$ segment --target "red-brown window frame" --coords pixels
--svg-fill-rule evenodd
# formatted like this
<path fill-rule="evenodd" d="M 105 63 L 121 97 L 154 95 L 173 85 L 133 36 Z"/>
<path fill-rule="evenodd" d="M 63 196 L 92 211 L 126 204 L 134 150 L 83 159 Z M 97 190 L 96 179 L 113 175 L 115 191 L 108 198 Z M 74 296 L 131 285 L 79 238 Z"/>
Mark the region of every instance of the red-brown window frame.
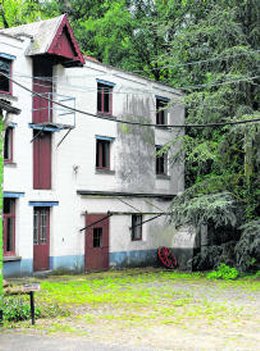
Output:
<path fill-rule="evenodd" d="M 143 234 L 142 232 L 143 226 L 142 228 L 143 215 L 141 214 L 133 214 L 131 218 L 132 223 L 131 228 L 131 241 L 142 241 Z"/>
<path fill-rule="evenodd" d="M 12 87 L 12 81 L 9 79 L 3 76 L 0 77 L 0 78 L 3 77 L 3 79 L 8 79 L 8 90 L 2 90 L 1 87 L 1 82 L 0 85 L 0 94 L 12 95 L 13 94 Z M 0 60 L 8 62 L 9 64 L 10 69 L 9 69 L 9 76 L 12 77 L 12 60 L 0 57 Z M 6 72 L 2 72 L 2 70 L 0 70 L 0 73 L 3 73 L 8 75 Z"/>
<path fill-rule="evenodd" d="M 5 131 L 4 146 L 4 163 L 12 163 L 13 161 L 13 129 L 15 128 L 11 127 L 7 127 Z M 8 151 L 6 150 L 7 148 L 8 150 Z M 6 155 L 7 152 L 7 157 Z M 7 139 L 8 137 L 8 141 Z"/>
<path fill-rule="evenodd" d="M 159 125 L 167 125 L 168 121 L 167 120 L 167 108 L 168 101 L 163 99 L 157 98 L 156 99 L 156 124 Z"/>
<path fill-rule="evenodd" d="M 97 83 L 97 111 L 99 114 L 108 115 L 112 115 L 113 101 L 113 87 L 102 83 Z M 108 106 L 108 111 L 105 110 L 105 99 L 106 95 L 109 95 Z M 100 100 L 101 98 L 101 102 Z M 100 101 L 100 105 L 99 103 Z"/>
<path fill-rule="evenodd" d="M 16 221 L 15 207 L 16 203 L 15 199 L 11 198 L 4 198 L 4 201 L 12 201 L 11 210 L 11 212 L 9 213 L 3 213 L 3 234 L 4 232 L 3 239 L 4 239 L 3 242 L 4 256 L 14 256 L 15 254 L 16 231 L 15 227 Z M 13 219 L 13 234 L 12 232 L 13 240 L 13 250 L 9 251 L 7 251 L 7 237 L 8 219 Z"/>
<path fill-rule="evenodd" d="M 162 146 L 156 146 L 156 171 L 156 175 L 162 175 L 167 176 L 168 170 L 168 163 L 167 165 L 168 160 L 167 153 L 162 154 L 164 155 L 159 155 L 157 154 L 162 148 Z M 160 169 L 164 168 L 163 169 L 163 170 Z"/>
<path fill-rule="evenodd" d="M 111 145 L 111 141 L 107 140 L 96 139 L 96 169 L 105 170 L 110 170 L 110 161 Z M 106 148 L 106 146 L 108 150 L 107 151 L 103 148 Z M 106 157 L 107 154 L 107 159 L 105 159 Z"/>

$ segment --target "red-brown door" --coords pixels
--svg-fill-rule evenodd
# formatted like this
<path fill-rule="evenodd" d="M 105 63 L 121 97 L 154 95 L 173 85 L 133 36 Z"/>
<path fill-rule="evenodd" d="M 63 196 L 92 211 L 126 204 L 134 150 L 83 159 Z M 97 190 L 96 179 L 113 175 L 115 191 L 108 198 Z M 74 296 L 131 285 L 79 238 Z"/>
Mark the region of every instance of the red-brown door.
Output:
<path fill-rule="evenodd" d="M 33 238 L 34 242 L 33 261 L 34 271 L 49 270 L 49 250 L 50 228 L 50 217 L 49 213 L 50 213 L 49 207 L 34 207 L 34 227 Z"/>
<path fill-rule="evenodd" d="M 91 226 L 86 229 L 85 246 L 85 271 L 98 271 L 107 270 L 109 267 L 109 219 L 107 214 L 86 214 L 86 226 Z"/>
<path fill-rule="evenodd" d="M 33 185 L 34 189 L 51 189 L 51 177 L 52 167 L 51 169 L 52 161 L 51 157 L 52 155 L 52 137 L 51 133 L 45 132 L 38 133 L 40 132 L 36 130 L 34 133 L 36 137 L 33 142 Z"/>

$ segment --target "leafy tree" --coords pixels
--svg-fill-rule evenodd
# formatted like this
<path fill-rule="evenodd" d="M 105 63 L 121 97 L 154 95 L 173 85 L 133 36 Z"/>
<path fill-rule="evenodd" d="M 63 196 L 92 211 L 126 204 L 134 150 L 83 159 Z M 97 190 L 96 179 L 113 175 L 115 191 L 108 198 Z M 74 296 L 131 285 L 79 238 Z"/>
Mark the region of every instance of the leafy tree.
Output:
<path fill-rule="evenodd" d="M 38 19 L 42 19 L 47 18 L 41 10 L 41 0 L 0 0 L 0 28 L 6 28 L 32 22 Z"/>
<path fill-rule="evenodd" d="M 195 6 L 190 6 L 183 25 L 176 33 L 172 41 L 172 55 L 165 54 L 165 65 L 168 69 L 169 83 L 185 87 L 186 95 L 185 102 L 187 110 L 186 122 L 199 124 L 238 121 L 259 117 L 259 91 L 257 85 L 257 61 L 258 51 L 257 24 L 258 2 L 253 0 L 247 1 L 220 1 L 197 2 Z M 204 128 L 187 128 L 186 134 L 182 139 L 182 144 L 186 167 L 186 182 L 187 190 L 177 199 L 173 203 L 173 219 L 176 224 L 188 222 L 197 225 L 201 220 L 216 227 L 223 224 L 221 232 L 215 230 L 215 235 L 226 237 L 224 233 L 227 228 L 227 218 L 237 218 L 231 224 L 237 229 L 243 223 L 250 221 L 259 216 L 259 178 L 259 155 L 257 149 L 260 133 L 259 124 L 242 124 L 244 125 Z M 182 154 L 173 156 L 173 161 L 179 160 Z M 256 250 L 251 249 L 252 255 Z"/>

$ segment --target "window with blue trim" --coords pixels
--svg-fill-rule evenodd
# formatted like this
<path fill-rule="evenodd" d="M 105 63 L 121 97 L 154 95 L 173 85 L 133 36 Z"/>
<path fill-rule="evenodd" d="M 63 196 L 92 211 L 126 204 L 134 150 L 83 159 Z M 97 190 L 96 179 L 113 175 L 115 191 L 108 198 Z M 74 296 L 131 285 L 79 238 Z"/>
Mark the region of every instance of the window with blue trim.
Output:
<path fill-rule="evenodd" d="M 3 209 L 3 240 L 4 238 L 3 243 L 4 255 L 6 256 L 15 255 L 15 199 L 13 198 L 4 198 Z"/>
<path fill-rule="evenodd" d="M 167 165 L 168 161 L 168 157 L 167 152 L 162 152 L 162 146 L 156 146 L 156 175 L 159 175 L 166 176 L 168 172 L 168 168 Z"/>
<path fill-rule="evenodd" d="M 159 125 L 167 125 L 168 121 L 167 120 L 167 116 L 168 112 L 167 110 L 168 100 L 160 98 L 156 98 L 156 124 Z"/>
<path fill-rule="evenodd" d="M 96 139 L 96 167 L 97 169 L 106 170 L 110 170 L 110 158 L 111 146 L 111 142 L 110 140 Z"/>
<path fill-rule="evenodd" d="M 97 85 L 97 109 L 98 113 L 109 115 L 112 115 L 112 106 L 113 90 L 113 86 L 108 85 L 98 82 Z"/>
<path fill-rule="evenodd" d="M 4 162 L 7 163 L 12 163 L 13 161 L 13 127 L 7 127 L 5 131 L 4 144 Z"/>
<path fill-rule="evenodd" d="M 12 94 L 11 87 L 12 89 L 11 82 L 8 77 L 12 76 L 11 75 L 12 69 L 12 61 L 8 59 L 1 57 L 0 58 L 0 93 L 8 94 Z"/>

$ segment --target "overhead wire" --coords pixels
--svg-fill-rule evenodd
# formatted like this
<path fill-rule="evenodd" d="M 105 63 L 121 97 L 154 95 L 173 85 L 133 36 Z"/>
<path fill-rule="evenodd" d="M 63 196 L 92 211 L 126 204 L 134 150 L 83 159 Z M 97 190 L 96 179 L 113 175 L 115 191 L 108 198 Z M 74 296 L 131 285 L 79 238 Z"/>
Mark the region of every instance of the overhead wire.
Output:
<path fill-rule="evenodd" d="M 116 123 L 142 127 L 173 128 L 185 128 L 189 127 L 194 128 L 217 127 L 225 126 L 230 125 L 235 125 L 251 123 L 255 123 L 260 121 L 260 118 L 249 119 L 236 121 L 219 122 L 199 124 L 171 124 L 163 125 L 159 124 L 142 122 L 138 122 L 126 120 L 121 119 L 114 116 L 109 116 L 94 114 L 77 108 L 73 108 L 69 106 L 59 102 L 47 97 L 43 96 L 39 93 L 35 92 L 7 75 L 1 72 L 0 71 L 0 75 L 2 75 L 18 86 L 30 93 L 54 104 L 62 107 L 68 110 L 99 119 L 104 120 L 110 121 Z M 251 77 L 254 78 L 256 77 Z"/>
<path fill-rule="evenodd" d="M 229 59 L 230 58 L 238 57 L 241 56 L 252 55 L 260 52 L 260 50 L 255 50 L 253 51 L 240 53 L 229 55 L 222 57 L 220 57 L 220 56 L 209 59 L 200 60 L 183 63 L 170 64 L 162 66 L 159 66 L 152 68 L 149 69 L 153 71 L 160 70 L 167 68 L 174 68 L 190 66 L 197 65 L 204 63 L 208 63 L 218 61 L 224 61 Z M 132 72 L 143 72 L 140 70 L 135 70 Z"/>
<path fill-rule="evenodd" d="M 195 87 L 210 86 L 210 87 L 224 85 L 234 83 L 238 83 L 244 81 L 250 81 L 252 85 L 252 80 L 259 78 L 259 76 L 254 76 L 256 77 L 245 77 L 233 80 L 226 80 L 226 81 L 213 84 L 214 83 L 209 83 L 197 86 Z M 154 92 L 150 90 L 148 91 L 143 90 L 139 89 L 134 89 L 134 92 L 126 91 L 127 92 L 118 91 L 114 91 L 110 93 L 114 95 L 121 94 L 130 95 L 132 94 L 136 96 L 141 95 L 150 95 L 154 96 Z M 185 103 L 182 98 L 178 97 L 175 97 L 170 99 L 169 100 L 166 107 L 165 105 L 165 109 L 166 109 L 172 106 L 175 102 L 179 104 L 181 103 L 181 104 L 185 106 Z M 82 92 L 87 93 L 89 93 L 96 92 L 96 88 L 88 89 L 80 87 L 73 85 L 72 87 L 75 92 L 75 88 L 79 88 Z M 212 109 L 214 109 L 214 105 L 210 104 L 205 104 L 205 102 L 202 103 L 203 107 L 209 106 Z M 39 84 L 35 84 L 41 87 L 46 87 L 43 83 L 43 85 Z M 66 84 L 65 88 L 69 89 L 68 88 L 69 84 Z M 138 91 L 142 92 L 139 94 L 136 92 Z M 216 106 L 217 109 L 220 106 Z M 153 110 L 157 112 L 159 111 L 157 110 Z M 59 86 L 63 86 L 61 85 L 59 84 Z M 192 87 L 191 85 L 190 88 Z M 54 95 L 56 94 L 55 92 Z"/>
<path fill-rule="evenodd" d="M 206 59 L 171 65 L 158 66 L 154 69 L 163 69 L 168 67 L 172 68 L 177 67 L 198 65 L 198 64 L 218 61 L 219 60 L 226 60 L 230 58 L 255 54 L 260 52 L 260 50 L 255 50 L 252 52 L 245 52 L 222 56 Z M 39 79 L 42 81 L 57 82 L 58 76 L 49 77 L 45 77 L 26 75 L 23 73 L 16 71 L 12 73 L 23 78 L 35 79 Z M 212 83 L 206 83 L 204 84 L 192 85 L 181 87 L 170 87 L 173 89 L 180 89 L 184 90 L 188 89 L 204 87 L 207 85 L 212 86 Z M 102 72 L 96 73 L 92 75 L 88 73 L 88 77 L 94 77 L 107 75 L 108 76 L 114 76 L 118 77 L 118 72 L 112 72 Z M 65 86 L 68 87 L 78 88 L 81 90 L 88 91 L 90 92 L 91 90 L 82 89 L 82 85 L 80 86 L 70 84 L 69 85 L 67 81 Z M 133 75 L 136 71 L 129 72 L 122 70 L 119 67 L 118 71 L 124 73 Z M 74 78 L 80 79 L 85 78 L 81 75 L 75 75 L 69 77 Z M 92 67 L 85 66 L 82 68 L 91 69 L 95 69 Z M 157 83 L 162 84 L 162 82 L 154 81 L 155 85 Z M 140 76 L 138 77 L 142 79 L 148 79 L 144 77 Z M 113 70 L 113 66 L 106 66 Z M 40 86 L 40 83 L 33 83 Z M 148 94 L 151 94 L 151 91 L 148 91 Z M 59 80 L 59 85 L 62 85 L 60 81 Z M 144 91 L 142 88 L 141 92 L 144 93 Z M 121 94 L 124 92 L 116 92 Z M 137 89 L 133 90 L 136 92 Z M 139 72 L 144 72 L 140 70 Z M 150 69 L 153 70 L 153 68 Z M 129 92 L 126 93 L 129 94 Z"/>

